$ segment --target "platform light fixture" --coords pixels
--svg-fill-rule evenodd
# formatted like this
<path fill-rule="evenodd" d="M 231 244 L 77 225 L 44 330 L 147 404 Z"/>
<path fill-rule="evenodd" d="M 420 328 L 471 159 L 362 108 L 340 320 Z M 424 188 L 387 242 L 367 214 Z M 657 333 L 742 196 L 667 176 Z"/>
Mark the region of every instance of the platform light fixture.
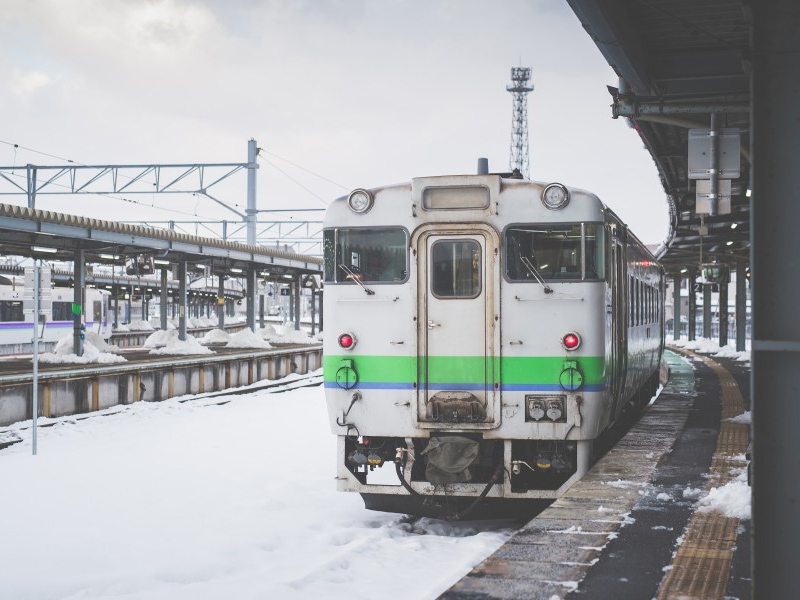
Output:
<path fill-rule="evenodd" d="M 240 268 L 233 268 L 233 267 L 229 270 L 233 273 L 243 273 L 243 270 Z"/>
<path fill-rule="evenodd" d="M 169 261 L 160 259 L 154 259 L 153 262 L 155 264 L 165 266 L 169 265 L 170 263 Z"/>
<path fill-rule="evenodd" d="M 33 252 L 48 253 L 57 253 L 59 249 L 48 247 L 32 246 L 32 248 L 31 248 Z"/>

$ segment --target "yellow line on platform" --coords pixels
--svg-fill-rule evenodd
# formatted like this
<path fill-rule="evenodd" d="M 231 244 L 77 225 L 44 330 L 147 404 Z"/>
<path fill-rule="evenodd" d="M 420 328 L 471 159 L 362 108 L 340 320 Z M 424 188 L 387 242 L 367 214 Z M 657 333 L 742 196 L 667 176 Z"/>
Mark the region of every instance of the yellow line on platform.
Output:
<path fill-rule="evenodd" d="M 695 511 L 685 532 L 683 542 L 679 547 L 667 574 L 659 587 L 657 595 L 657 600 L 723 599 L 730 574 L 730 569 L 735 547 L 739 522 L 737 518 L 727 517 L 718 512 L 703 512 Z M 722 409 L 720 430 L 715 453 L 712 459 L 706 490 L 724 485 L 733 479 L 733 474 L 746 464 L 743 456 L 747 449 L 749 441 L 749 428 L 747 424 L 731 422 L 727 420 L 743 413 L 745 408 L 742 396 L 734 379 L 726 369 L 711 359 L 684 349 L 677 350 L 703 362 L 713 370 L 719 379 Z"/>

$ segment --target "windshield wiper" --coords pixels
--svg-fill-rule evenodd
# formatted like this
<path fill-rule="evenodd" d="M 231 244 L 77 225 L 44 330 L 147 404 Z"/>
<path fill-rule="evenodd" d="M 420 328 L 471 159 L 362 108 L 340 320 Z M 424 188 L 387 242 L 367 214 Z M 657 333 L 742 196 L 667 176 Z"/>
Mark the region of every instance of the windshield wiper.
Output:
<path fill-rule="evenodd" d="M 360 280 L 359 275 L 355 274 L 353 271 L 343 264 L 337 265 L 347 274 L 349 279 L 350 279 L 360 286 L 368 295 L 374 295 L 375 293 L 373 290 L 366 288 Z"/>
<path fill-rule="evenodd" d="M 520 254 L 519 256 L 520 262 L 524 265 L 531 275 L 533 275 L 537 282 L 541 284 L 546 294 L 552 293 L 553 291 L 545 282 L 543 278 L 537 269 L 533 265 L 530 260 L 526 257 L 524 257 Z"/>

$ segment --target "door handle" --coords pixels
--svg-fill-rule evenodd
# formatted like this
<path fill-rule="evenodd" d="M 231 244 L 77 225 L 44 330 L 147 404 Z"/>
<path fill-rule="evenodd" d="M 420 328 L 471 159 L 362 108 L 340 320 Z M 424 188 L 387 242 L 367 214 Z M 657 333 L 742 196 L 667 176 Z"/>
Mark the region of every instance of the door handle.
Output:
<path fill-rule="evenodd" d="M 434 328 L 434 327 L 438 327 L 442 325 L 439 323 L 435 323 L 434 321 L 430 320 L 428 320 L 427 325 L 428 329 L 430 330 Z"/>

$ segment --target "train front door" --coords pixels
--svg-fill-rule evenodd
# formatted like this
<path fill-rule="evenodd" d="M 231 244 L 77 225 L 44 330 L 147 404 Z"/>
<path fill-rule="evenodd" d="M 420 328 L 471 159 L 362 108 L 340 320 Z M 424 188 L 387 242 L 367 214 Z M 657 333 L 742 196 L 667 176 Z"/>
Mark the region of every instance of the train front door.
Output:
<path fill-rule="evenodd" d="M 499 405 L 499 376 L 495 352 L 499 345 L 496 339 L 499 326 L 499 303 L 497 299 L 497 240 L 493 230 L 480 231 L 473 226 L 462 231 L 443 233 L 439 231 L 422 234 L 418 243 L 419 274 L 418 375 L 417 407 L 418 421 L 422 426 L 439 427 L 447 424 L 476 427 L 490 427 L 499 425 L 499 412 L 494 411 Z"/>

